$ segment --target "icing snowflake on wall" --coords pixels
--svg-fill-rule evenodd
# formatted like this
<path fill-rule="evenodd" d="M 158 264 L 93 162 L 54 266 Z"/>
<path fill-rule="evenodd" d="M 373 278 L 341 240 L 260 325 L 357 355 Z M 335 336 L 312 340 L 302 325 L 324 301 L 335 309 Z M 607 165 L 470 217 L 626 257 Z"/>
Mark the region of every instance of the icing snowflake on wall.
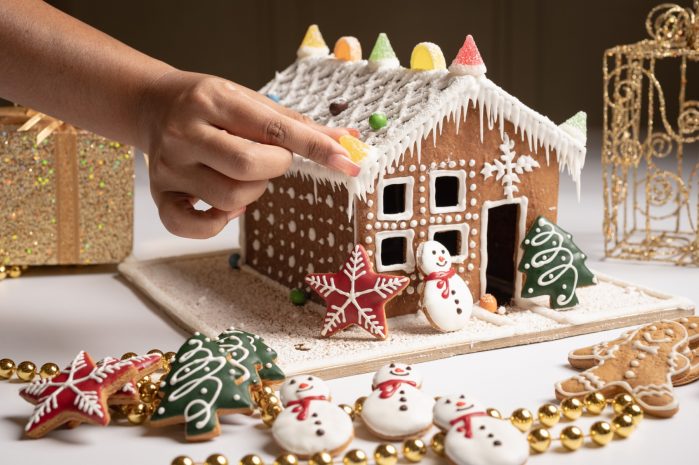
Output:
<path fill-rule="evenodd" d="M 321 332 L 321 336 L 328 337 L 352 325 L 358 325 L 378 339 L 385 339 L 388 335 L 384 305 L 403 290 L 410 283 L 407 277 L 379 274 L 373 271 L 370 260 L 364 248 L 360 245 L 356 245 L 351 254 L 338 273 L 309 274 L 306 278 L 306 283 L 326 301 L 327 311 Z"/>
<path fill-rule="evenodd" d="M 514 141 L 511 141 L 507 133 L 503 133 L 503 142 L 500 146 L 502 153 L 499 159 L 495 159 L 493 164 L 486 162 L 481 172 L 485 181 L 496 172 L 496 181 L 500 181 L 504 187 L 504 193 L 508 199 L 514 198 L 514 194 L 520 189 L 514 184 L 522 182 L 518 176 L 526 172 L 532 172 L 534 168 L 541 167 L 535 159 L 528 155 L 522 155 L 518 156 L 514 150 Z"/>

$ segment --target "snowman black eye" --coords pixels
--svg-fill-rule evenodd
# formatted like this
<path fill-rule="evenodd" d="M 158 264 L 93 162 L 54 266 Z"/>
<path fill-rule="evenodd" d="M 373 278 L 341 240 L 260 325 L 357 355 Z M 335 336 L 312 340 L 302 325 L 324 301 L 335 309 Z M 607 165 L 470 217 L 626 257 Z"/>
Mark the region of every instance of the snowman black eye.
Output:
<path fill-rule="evenodd" d="M 411 366 L 407 366 L 406 369 L 407 370 L 409 371 L 413 369 L 412 368 Z"/>
<path fill-rule="evenodd" d="M 446 251 L 444 249 L 440 252 L 443 254 L 446 254 Z"/>
<path fill-rule="evenodd" d="M 308 379 L 307 377 L 308 381 L 313 381 L 313 377 L 308 377 Z"/>
<path fill-rule="evenodd" d="M 451 400 L 450 399 L 446 399 L 445 402 L 445 404 L 450 404 L 451 402 Z"/>
<path fill-rule="evenodd" d="M 465 395 L 461 395 L 460 397 L 461 399 L 465 399 Z"/>
<path fill-rule="evenodd" d="M 395 368 L 395 363 L 392 363 L 388 366 L 391 368 Z"/>
<path fill-rule="evenodd" d="M 434 249 L 432 252 L 433 255 L 436 255 L 436 251 Z"/>
<path fill-rule="evenodd" d="M 296 384 L 296 380 L 294 379 L 293 379 L 289 381 L 289 384 L 292 385 Z"/>

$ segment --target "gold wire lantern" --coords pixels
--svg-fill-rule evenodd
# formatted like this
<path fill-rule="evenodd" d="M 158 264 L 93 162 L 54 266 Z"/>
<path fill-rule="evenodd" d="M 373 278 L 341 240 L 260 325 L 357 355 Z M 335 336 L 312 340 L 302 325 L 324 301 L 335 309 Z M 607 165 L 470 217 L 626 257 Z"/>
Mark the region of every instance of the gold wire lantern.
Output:
<path fill-rule="evenodd" d="M 604 92 L 604 123 L 602 155 L 605 215 L 604 219 L 605 253 L 607 257 L 636 260 L 668 262 L 680 265 L 699 265 L 699 100 L 699 83 L 690 86 L 688 71 L 699 79 L 699 0 L 695 0 L 692 9 L 664 3 L 650 11 L 645 26 L 651 38 L 631 45 L 622 45 L 606 50 L 603 62 Z M 679 67 L 678 106 L 666 105 L 674 95 L 665 90 L 658 78 L 658 68 L 668 65 Z"/>

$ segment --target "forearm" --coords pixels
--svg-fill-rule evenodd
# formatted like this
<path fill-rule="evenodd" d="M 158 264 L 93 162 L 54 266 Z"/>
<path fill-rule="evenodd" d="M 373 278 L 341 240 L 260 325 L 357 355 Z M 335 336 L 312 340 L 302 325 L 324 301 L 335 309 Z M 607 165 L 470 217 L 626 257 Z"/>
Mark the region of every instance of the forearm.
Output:
<path fill-rule="evenodd" d="M 1 0 L 0 8 L 0 96 L 23 105 L 35 108 L 76 125 L 147 150 L 149 135 L 143 126 L 142 101 L 146 90 L 164 74 L 173 69 L 168 65 L 141 53 L 39 0 Z"/>

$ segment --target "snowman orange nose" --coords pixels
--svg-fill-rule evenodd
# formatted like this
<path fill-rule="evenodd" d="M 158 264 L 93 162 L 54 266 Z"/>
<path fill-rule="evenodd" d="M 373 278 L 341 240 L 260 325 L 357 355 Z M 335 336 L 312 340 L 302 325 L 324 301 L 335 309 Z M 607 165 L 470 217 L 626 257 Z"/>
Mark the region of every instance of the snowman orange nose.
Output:
<path fill-rule="evenodd" d="M 445 261 L 445 258 L 443 256 L 439 256 L 439 261 L 441 262 Z"/>
<path fill-rule="evenodd" d="M 304 389 L 308 387 L 309 387 L 309 385 L 305 383 L 303 383 L 299 385 L 300 390 L 301 389 Z"/>
<path fill-rule="evenodd" d="M 462 401 L 460 401 L 456 403 L 457 408 L 458 407 L 462 407 L 466 405 L 466 403 Z"/>
<path fill-rule="evenodd" d="M 400 368 L 396 368 L 394 371 L 396 372 L 394 373 L 403 373 L 404 371 L 404 370 Z"/>

